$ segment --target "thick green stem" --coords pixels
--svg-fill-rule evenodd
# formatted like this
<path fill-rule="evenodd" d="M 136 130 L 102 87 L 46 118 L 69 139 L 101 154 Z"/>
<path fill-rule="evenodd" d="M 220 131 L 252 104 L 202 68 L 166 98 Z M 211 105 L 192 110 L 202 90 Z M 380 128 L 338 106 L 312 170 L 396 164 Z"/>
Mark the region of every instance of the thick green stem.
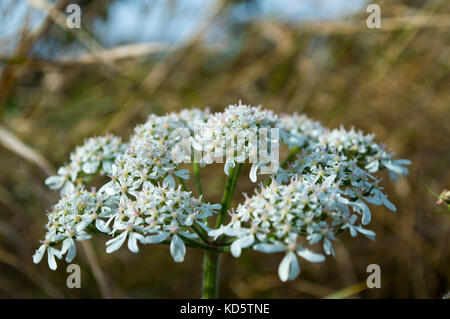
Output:
<path fill-rule="evenodd" d="M 233 196 L 234 193 L 236 188 L 243 165 L 243 163 L 239 163 L 238 165 L 237 163 L 237 167 L 234 173 L 233 180 L 232 178 L 232 183 L 230 192 L 231 196 L 229 196 L 226 209 L 228 212 L 229 207 L 230 207 Z"/>
<path fill-rule="evenodd" d="M 203 287 L 202 298 L 207 299 L 217 298 L 217 294 L 219 267 L 219 260 L 220 256 L 219 253 L 211 251 L 205 251 L 204 260 Z M 222 207 L 216 223 L 217 228 L 224 223 L 226 214 L 228 210 L 239 176 L 243 164 L 238 164 L 237 169 L 231 168 L 228 175 L 222 200 Z"/>
<path fill-rule="evenodd" d="M 199 195 L 203 195 L 202 185 L 201 183 L 200 172 L 200 168 L 198 163 L 194 163 L 193 166 L 194 175 L 196 180 L 197 187 L 199 194 Z"/>
<path fill-rule="evenodd" d="M 234 175 L 235 168 L 233 167 L 234 168 L 230 168 L 228 176 L 226 182 L 224 193 L 222 199 L 222 206 L 216 222 L 216 228 L 221 227 L 219 226 L 223 224 L 226 213 L 228 209 L 228 203 L 231 192 Z"/>
<path fill-rule="evenodd" d="M 217 298 L 218 279 L 219 263 L 219 254 L 215 252 L 209 251 L 205 251 L 204 257 L 203 282 L 202 299 L 212 299 Z"/>

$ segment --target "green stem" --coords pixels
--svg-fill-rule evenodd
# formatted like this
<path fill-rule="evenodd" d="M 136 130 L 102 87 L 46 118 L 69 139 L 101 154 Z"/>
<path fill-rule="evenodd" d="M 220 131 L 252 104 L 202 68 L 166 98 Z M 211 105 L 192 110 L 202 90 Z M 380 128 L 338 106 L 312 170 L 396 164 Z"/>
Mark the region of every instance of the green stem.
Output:
<path fill-rule="evenodd" d="M 216 298 L 217 296 L 219 259 L 220 257 L 219 253 L 211 251 L 205 251 L 204 258 L 203 281 L 203 285 L 202 298 L 207 299 Z M 231 168 L 228 175 L 222 200 L 222 206 L 216 224 L 216 228 L 220 227 L 224 222 L 225 216 L 231 202 L 231 199 L 233 195 L 242 166 L 242 164 L 238 164 L 237 169 Z M 229 250 L 229 247 L 223 247 L 224 250 Z"/>
<path fill-rule="evenodd" d="M 217 252 L 205 251 L 204 257 L 203 272 L 203 282 L 202 299 L 212 299 L 217 298 L 218 277 L 219 259 L 219 255 Z"/>
<path fill-rule="evenodd" d="M 235 168 L 233 167 L 234 168 L 230 168 L 228 176 L 226 182 L 224 193 L 222 199 L 222 206 L 216 222 L 216 228 L 218 228 L 223 224 L 226 212 L 227 212 L 228 207 L 228 203 L 231 192 L 232 185 L 233 181 Z"/>
<path fill-rule="evenodd" d="M 209 243 L 208 236 L 207 232 L 201 227 L 195 224 L 194 223 L 191 227 L 194 232 L 198 234 L 201 239 L 206 243 Z"/>
<path fill-rule="evenodd" d="M 194 175 L 196 180 L 197 188 L 200 195 L 203 195 L 203 191 L 200 176 L 200 168 L 198 163 L 194 163 L 193 166 Z"/>
<path fill-rule="evenodd" d="M 243 165 L 243 163 L 239 163 L 236 170 L 235 170 L 233 178 L 230 192 L 231 196 L 229 196 L 226 209 L 228 212 L 229 207 L 230 207 L 233 196 L 234 193 L 236 188 Z"/>

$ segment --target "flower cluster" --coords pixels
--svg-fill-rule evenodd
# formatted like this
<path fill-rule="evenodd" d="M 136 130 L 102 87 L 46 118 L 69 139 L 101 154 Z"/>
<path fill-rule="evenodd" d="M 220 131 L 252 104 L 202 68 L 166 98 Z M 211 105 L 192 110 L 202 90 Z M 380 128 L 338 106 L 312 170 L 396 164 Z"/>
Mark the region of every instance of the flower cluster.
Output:
<path fill-rule="evenodd" d="M 131 199 L 124 195 L 117 194 L 113 195 L 100 191 L 88 191 L 81 189 L 62 198 L 48 215 L 47 232 L 44 241 L 32 258 L 35 263 L 39 263 L 47 250 L 49 267 L 53 270 L 57 267 L 55 257 L 61 259 L 63 255 L 67 253 L 66 262 L 71 262 L 76 254 L 75 240 L 79 241 L 91 238 L 92 233 L 101 232 L 114 237 L 107 242 L 106 252 L 111 253 L 119 249 L 128 238 L 128 249 L 136 254 L 138 250 L 137 243 L 146 244 L 155 244 L 170 240 L 170 251 L 173 258 L 177 263 L 183 261 L 186 249 L 182 238 L 187 239 L 199 237 L 192 229 L 196 225 L 200 225 L 205 231 L 210 229 L 201 221 L 211 216 L 221 206 L 202 203 L 201 198 L 193 198 L 190 192 L 156 186 L 144 187 L 141 191 L 135 192 L 135 199 Z M 62 249 L 56 249 L 60 244 Z"/>
<path fill-rule="evenodd" d="M 182 239 L 193 239 L 199 236 L 192 230 L 197 224 L 207 231 L 208 227 L 201 221 L 213 215 L 216 209 L 220 209 L 220 205 L 214 205 L 202 203 L 201 199 L 192 197 L 190 192 L 182 191 L 180 187 L 176 189 L 162 187 L 144 186 L 142 190 L 135 194 L 135 201 L 122 194 L 119 201 L 119 207 L 117 213 L 108 220 L 108 224 L 112 222 L 112 234 L 114 238 L 108 241 L 106 250 L 109 254 L 119 249 L 128 237 L 128 247 L 134 254 L 138 252 L 137 242 L 144 244 L 154 244 L 170 240 L 170 252 L 175 262 L 183 262 L 185 253 L 185 246 Z"/>
<path fill-rule="evenodd" d="M 279 117 L 271 111 L 240 104 L 228 106 L 223 112 L 213 113 L 196 109 L 161 116 L 151 115 L 145 123 L 137 126 L 127 145 L 119 137 L 108 136 L 89 139 L 71 155 L 71 162 L 59 170 L 57 176 L 49 177 L 45 183 L 53 189 L 62 189 L 62 198 L 49 214 L 45 240 L 33 257 L 34 262 L 39 262 L 47 250 L 50 269 L 56 269 L 56 259 L 66 254 L 66 261 L 70 262 L 76 254 L 75 241 L 87 239 L 94 233 L 99 232 L 113 237 L 105 244 L 107 253 L 116 252 L 126 241 L 129 250 L 135 253 L 139 251 L 138 244 L 169 243 L 172 256 L 176 263 L 184 260 L 186 246 L 214 249 L 226 247 L 237 258 L 245 248 L 268 253 L 285 252 L 278 271 L 282 281 L 295 279 L 300 271 L 297 255 L 311 262 L 322 262 L 326 255 L 334 255 L 333 243 L 341 233 L 348 232 L 353 237 L 361 234 L 373 240 L 376 233 L 366 228 L 372 219 L 370 205 L 382 205 L 392 211 L 397 210 L 385 194 L 375 173 L 385 168 L 393 179 L 408 173 L 409 160 L 397 160 L 382 146 L 376 143 L 373 135 L 365 135 L 361 132 L 342 128 L 330 130 L 302 115 L 283 115 Z M 194 197 L 183 184 L 190 176 L 188 169 L 181 169 L 179 164 L 190 162 L 196 155 L 191 152 L 202 152 L 199 162 L 202 167 L 226 156 L 224 171 L 228 177 L 222 205 L 203 203 L 202 196 Z M 240 170 L 230 175 L 230 169 L 247 160 L 252 163 L 250 179 L 256 183 L 258 169 L 266 168 L 268 153 L 261 155 L 262 142 L 277 147 L 285 144 L 291 153 L 289 164 L 278 167 L 268 183 L 259 185 L 252 196 L 244 194 L 245 200 L 234 210 L 228 210 Z M 111 179 L 97 191 L 87 192 L 84 187 L 93 174 L 105 174 Z M 219 210 L 219 225 L 227 212 L 230 217 L 229 223 L 210 230 L 207 220 Z M 278 134 L 272 133 L 261 137 L 260 131 L 276 129 Z"/>
<path fill-rule="evenodd" d="M 408 174 L 408 169 L 404 166 L 410 164 L 409 160 L 402 159 L 394 160 L 392 154 L 386 151 L 384 147 L 374 142 L 374 134 L 365 135 L 360 131 L 355 131 L 353 127 L 348 131 L 342 128 L 330 130 L 324 127 L 318 122 L 313 121 L 302 115 L 295 114 L 291 116 L 286 115 L 281 118 L 282 126 L 289 134 L 289 147 L 298 147 L 314 151 L 324 147 L 330 151 L 345 155 L 350 160 L 356 160 L 359 166 L 365 169 L 370 173 L 375 173 L 381 169 L 386 168 L 391 178 L 396 180 L 399 175 L 404 175 Z"/>
<path fill-rule="evenodd" d="M 51 176 L 46 179 L 45 184 L 51 189 L 60 189 L 61 196 L 76 192 L 84 184 L 88 182 L 90 177 L 96 174 L 104 175 L 110 173 L 115 159 L 123 153 L 127 145 L 122 142 L 121 138 L 111 135 L 95 137 L 87 139 L 83 145 L 76 147 L 75 151 L 70 154 L 70 163 L 58 169 L 57 175 Z"/>
<path fill-rule="evenodd" d="M 182 150 L 176 149 L 185 139 L 189 138 L 194 126 L 204 122 L 208 115 L 208 111 L 195 110 L 186 110 L 179 113 L 171 113 L 164 116 L 151 115 L 146 123 L 137 126 L 126 151 L 116 159 L 115 165 L 110 175 L 112 180 L 109 184 L 105 185 L 104 189 L 109 193 L 115 193 L 119 191 L 133 195 L 138 190 L 144 186 L 149 187 L 162 180 L 162 185 L 171 188 L 176 187 L 175 179 L 189 179 L 189 171 L 185 169 L 178 169 L 177 161 L 174 157 L 183 155 Z"/>
<path fill-rule="evenodd" d="M 62 255 L 67 253 L 66 262 L 70 262 L 74 259 L 76 252 L 75 240 L 81 241 L 91 238 L 90 232 L 96 232 L 109 233 L 110 229 L 104 219 L 110 218 L 117 210 L 117 197 L 101 195 L 94 190 L 90 192 L 81 187 L 78 191 L 65 195 L 53 208 L 48 214 L 48 222 L 46 226 L 47 232 L 41 246 L 36 252 L 33 257 L 34 263 L 39 263 L 47 250 L 49 267 L 54 271 L 57 267 L 55 257 L 61 259 Z M 62 244 L 61 251 L 55 247 Z"/>
<path fill-rule="evenodd" d="M 286 261 L 280 265 L 280 277 L 283 281 L 295 278 L 298 273 L 297 259 L 290 253 L 295 252 L 307 260 L 315 262 L 323 260 L 323 256 L 313 253 L 299 243 L 302 236 L 306 245 L 321 244 L 326 255 L 334 254 L 332 242 L 336 240 L 336 234 L 348 229 L 352 237 L 360 233 L 371 239 L 375 238 L 375 233 L 363 227 L 371 222 L 371 213 L 368 204 L 383 205 L 395 212 L 395 207 L 382 192 L 375 177 L 360 168 L 354 160 L 348 161 L 345 156 L 323 150 L 310 153 L 306 150 L 299 155 L 297 161 L 287 170 L 288 184 L 281 184 L 276 180 L 285 181 L 287 175 L 278 175 L 269 186 L 263 187 L 252 196 L 246 198 L 245 202 L 237 207 L 236 212 L 231 213 L 231 223 L 209 233 L 216 237 L 222 234 L 238 237 L 231 246 L 231 251 L 235 258 L 239 256 L 242 248 L 251 247 L 256 250 L 266 252 L 287 251 L 288 267 L 284 268 Z"/>
<path fill-rule="evenodd" d="M 348 229 L 353 238 L 360 233 L 373 240 L 376 233 L 363 227 L 371 222 L 371 213 L 368 204 L 383 205 L 393 211 L 397 210 L 378 185 L 380 181 L 372 174 L 383 168 L 387 168 L 392 178 L 409 173 L 404 166 L 411 162 L 404 160 L 393 160 L 391 155 L 374 142 L 374 135 L 365 135 L 352 129 L 348 132 L 344 128 L 329 130 L 304 116 L 293 115 L 281 117 L 282 128 L 289 133 L 287 144 L 292 148 L 298 148 L 302 150 L 295 161 L 286 169 L 280 168 L 269 186 L 263 187 L 251 197 L 246 196 L 245 202 L 239 205 L 236 212 L 231 212 L 231 219 L 230 223 L 208 233 L 216 238 L 221 235 L 237 237 L 231 246 L 231 253 L 237 258 L 244 247 L 269 253 L 285 251 L 286 255 L 279 267 L 279 277 L 284 281 L 293 279 L 300 273 L 296 254 L 312 262 L 324 261 L 324 256 L 313 252 L 303 246 L 321 243 L 326 255 L 334 255 L 332 241 L 336 241 L 336 235 Z M 303 237 L 304 245 L 300 244 Z"/>
<path fill-rule="evenodd" d="M 225 156 L 224 173 L 228 175 L 231 168 L 235 167 L 236 163 L 242 163 L 251 157 L 252 167 L 250 177 L 254 183 L 256 180 L 256 171 L 270 161 L 269 156 L 269 150 L 261 152 L 262 146 L 269 144 L 269 147 L 278 147 L 279 141 L 278 137 L 270 136 L 269 129 L 280 128 L 280 122 L 278 116 L 271 111 L 261 109 L 261 107 L 255 107 L 244 105 L 240 101 L 239 105 L 231 105 L 226 108 L 224 112 L 216 113 L 210 116 L 204 124 L 196 128 L 192 140 L 194 149 L 203 153 L 199 161 L 201 166 L 215 162 L 222 163 Z M 281 135 L 284 138 L 283 132 Z"/>
<path fill-rule="evenodd" d="M 95 216 L 95 228 L 114 237 L 107 242 L 107 252 L 111 253 L 119 248 L 128 237 L 128 247 L 133 252 L 138 253 L 137 243 L 159 243 L 171 238 L 171 252 L 175 261 L 183 261 L 185 248 L 182 238 L 196 238 L 197 234 L 190 232 L 194 223 L 205 229 L 209 229 L 200 220 L 211 216 L 221 206 L 202 203 L 200 199 L 192 197 L 190 192 L 182 191 L 176 187 L 175 178 L 188 179 L 190 173 L 186 170 L 179 170 L 172 159 L 170 150 L 187 136 L 185 132 L 176 130 L 185 129 L 190 135 L 196 123 L 205 121 L 208 112 L 195 109 L 160 116 L 152 115 L 145 124 L 137 126 L 134 134 L 127 145 L 119 143 L 121 138 L 105 137 L 88 139 L 84 145 L 77 148 L 71 156 L 71 163 L 59 169 L 59 175 L 50 177 L 45 182 L 53 189 L 64 187 L 64 196 L 49 215 L 49 223 L 44 243 L 35 254 L 34 261 L 39 262 L 47 249 L 50 268 L 56 268 L 54 256 L 59 256 L 68 251 L 64 243 L 68 241 L 68 233 L 72 234 L 70 238 L 71 247 L 75 247 L 73 239 L 80 240 L 86 239 L 90 236 L 84 231 L 90 224 Z M 84 190 L 84 185 L 88 180 L 80 178 L 98 171 L 106 173 L 112 180 L 100 188 L 99 192 L 89 193 Z M 96 200 L 99 208 L 104 209 L 101 214 L 97 211 L 93 212 L 92 203 Z M 63 241 L 63 245 L 61 252 L 53 247 Z M 72 260 L 74 256 L 71 249 L 68 259 Z M 115 207 L 108 206 L 107 201 L 115 203 Z M 55 233 L 53 224 L 61 228 Z M 159 186 L 160 180 L 164 186 Z"/>

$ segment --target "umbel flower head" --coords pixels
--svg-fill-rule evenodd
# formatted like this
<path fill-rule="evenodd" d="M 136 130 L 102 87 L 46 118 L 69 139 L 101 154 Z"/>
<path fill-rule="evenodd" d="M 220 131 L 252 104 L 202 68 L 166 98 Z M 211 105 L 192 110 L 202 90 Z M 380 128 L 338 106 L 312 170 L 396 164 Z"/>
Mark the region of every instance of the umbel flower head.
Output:
<path fill-rule="evenodd" d="M 397 160 L 382 146 L 375 142 L 375 137 L 355 130 L 329 129 L 303 115 L 276 115 L 271 111 L 238 103 L 214 114 L 197 109 L 187 110 L 162 116 L 151 115 L 146 123 L 137 126 L 128 143 L 123 143 L 119 137 L 108 136 L 89 139 L 72 154 L 70 163 L 59 170 L 58 175 L 49 177 L 45 183 L 53 189 L 61 189 L 62 198 L 48 214 L 45 238 L 32 260 L 37 264 L 47 252 L 49 268 L 56 269 L 56 259 L 64 258 L 70 263 L 76 255 L 76 241 L 86 240 L 99 233 L 112 237 L 106 243 L 106 253 L 113 253 L 126 244 L 131 252 L 138 253 L 140 244 L 167 244 L 174 262 L 183 262 L 187 246 L 229 253 L 238 258 L 245 248 L 265 253 L 284 253 L 277 273 L 282 281 L 292 280 L 298 276 L 300 269 L 297 257 L 313 262 L 323 262 L 326 256 L 334 256 L 333 243 L 347 231 L 352 238 L 360 234 L 374 241 L 375 233 L 367 227 L 372 219 L 370 207 L 374 205 L 383 206 L 392 211 L 397 211 L 384 192 L 376 173 L 385 168 L 393 180 L 408 173 L 408 160 Z M 228 175 L 222 204 L 210 204 L 187 189 L 184 183 L 191 175 L 182 163 L 188 163 L 194 158 L 194 165 L 209 165 L 227 154 L 223 172 Z M 239 177 L 239 170 L 233 170 L 247 160 L 253 159 L 250 179 L 255 183 L 258 178 L 257 171 L 266 165 L 265 155 L 253 154 L 267 142 L 271 149 L 284 146 L 290 151 L 287 162 L 276 166 L 276 171 L 266 177 L 266 182 L 257 184 L 253 195 L 244 194 L 243 201 L 234 209 L 229 209 L 232 195 Z M 109 180 L 97 191 L 89 191 L 85 188 L 94 174 L 106 175 Z M 252 133 L 276 128 L 278 134 L 265 135 L 252 145 Z M 211 227 L 213 215 L 218 215 L 217 227 Z M 227 148 L 231 140 L 233 149 L 230 153 Z M 195 163 L 195 152 L 201 155 Z"/>
<path fill-rule="evenodd" d="M 205 123 L 201 123 L 197 126 L 192 139 L 194 149 L 203 152 L 203 156 L 199 160 L 200 165 L 202 166 L 216 162 L 219 158 L 221 162 L 225 156 L 224 173 L 229 176 L 230 168 L 235 167 L 237 163 L 241 163 L 251 158 L 252 165 L 250 177 L 254 183 L 257 179 L 256 174 L 258 169 L 266 163 L 269 159 L 262 156 L 261 147 L 262 149 L 261 141 L 268 142 L 271 144 L 278 144 L 279 140 L 269 136 L 269 129 L 277 128 L 278 136 L 281 127 L 281 123 L 277 115 L 268 110 L 264 110 L 260 107 L 253 107 L 242 105 L 240 101 L 238 105 L 231 105 L 222 112 L 211 115 Z M 285 139 L 284 129 L 280 135 Z M 260 149 L 259 155 L 255 152 Z"/>

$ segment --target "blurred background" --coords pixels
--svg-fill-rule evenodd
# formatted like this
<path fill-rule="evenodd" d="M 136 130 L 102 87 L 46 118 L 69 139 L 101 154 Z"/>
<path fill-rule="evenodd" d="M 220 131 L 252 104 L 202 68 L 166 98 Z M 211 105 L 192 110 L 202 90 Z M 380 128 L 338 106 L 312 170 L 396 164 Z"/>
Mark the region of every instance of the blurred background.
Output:
<path fill-rule="evenodd" d="M 354 0 L 238 0 L 230 1 L 208 0 L 125 0 L 97 1 L 0 0 L 0 297 L 48 298 L 61 297 L 110 298 L 182 298 L 200 297 L 203 252 L 190 248 L 184 263 L 174 264 L 166 246 L 145 246 L 137 256 L 124 249 L 113 255 L 105 254 L 105 238 L 97 238 L 78 246 L 80 252 L 74 262 L 82 267 L 82 289 L 67 289 L 65 261 L 53 273 L 44 262 L 34 266 L 31 257 L 43 237 L 47 211 L 58 199 L 58 194 L 45 188 L 44 179 L 68 159 L 71 151 L 87 137 L 108 132 L 128 138 L 135 124 L 144 122 L 150 113 L 160 114 L 193 106 L 218 111 L 239 101 L 272 109 L 280 113 L 302 112 L 332 128 L 342 125 L 373 133 L 401 158 L 412 159 L 410 175 L 395 184 L 384 178 L 384 187 L 399 210 L 394 214 L 382 208 L 374 208 L 374 220 L 370 228 L 377 232 L 377 242 L 343 236 L 336 246 L 337 257 L 320 264 L 301 262 L 302 274 L 295 280 L 285 284 L 278 279 L 277 268 L 282 256 L 245 252 L 239 260 L 229 256 L 222 258 L 219 296 L 234 298 L 311 298 L 334 297 L 369 298 L 440 298 L 450 290 L 449 215 L 432 213 L 441 210 L 427 187 L 437 193 L 450 186 L 450 3 L 446 0 L 427 1 L 419 0 L 378 1 Z M 201 172 L 208 201 L 219 202 L 226 177 L 212 168 Z M 368 264 L 381 265 L 382 285 L 380 289 L 367 289 L 365 284 Z M 66 24 L 66 8 L 72 2 L 81 6 L 81 29 L 69 29 Z M 381 29 L 368 29 L 366 7 L 371 1 L 381 6 Z M 252 192 L 253 187 L 244 171 L 236 193 Z"/>

